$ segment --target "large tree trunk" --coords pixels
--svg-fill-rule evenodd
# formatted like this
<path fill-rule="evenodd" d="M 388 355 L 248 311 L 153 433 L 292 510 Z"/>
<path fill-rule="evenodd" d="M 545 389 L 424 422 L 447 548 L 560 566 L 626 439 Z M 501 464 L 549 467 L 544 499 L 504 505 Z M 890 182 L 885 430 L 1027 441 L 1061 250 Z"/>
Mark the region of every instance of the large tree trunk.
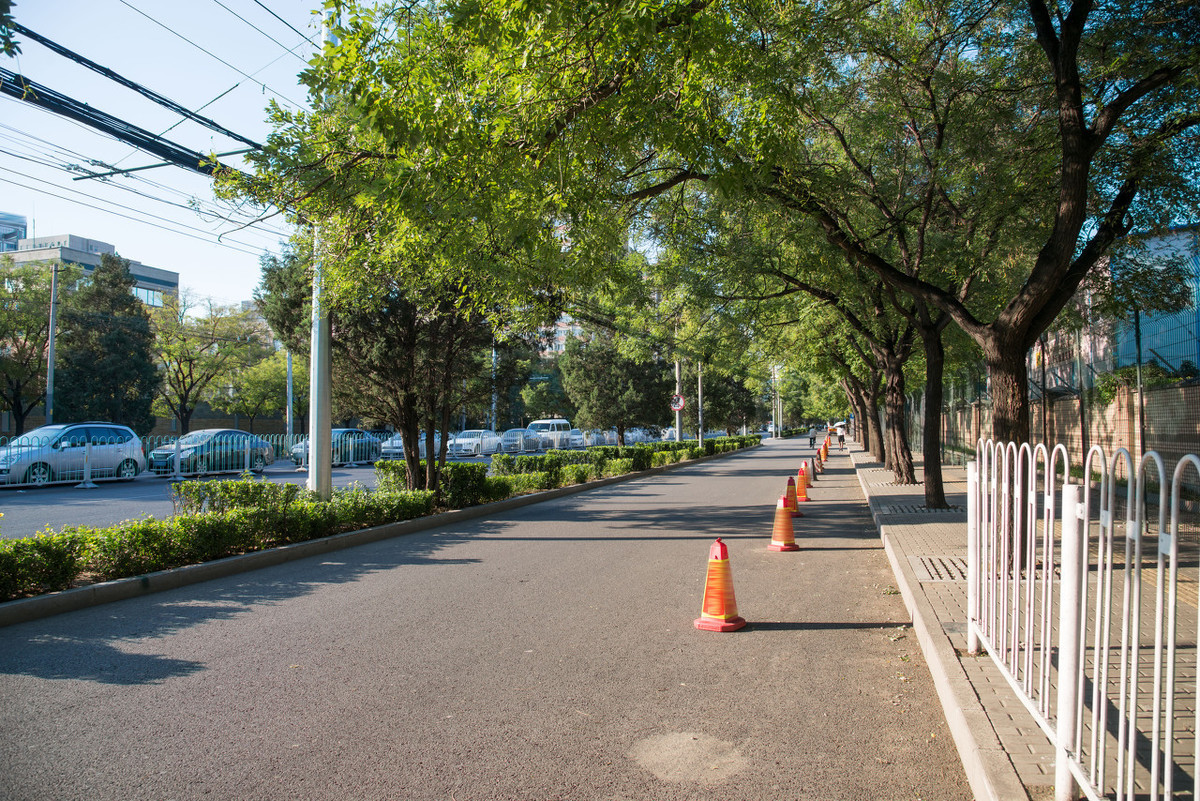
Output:
<path fill-rule="evenodd" d="M 993 407 L 992 437 L 999 442 L 1014 442 L 1021 444 L 1029 441 L 1030 427 L 1028 378 L 1025 348 L 1019 343 L 993 336 L 981 342 L 989 374 Z"/>
<path fill-rule="evenodd" d="M 888 451 L 892 462 L 889 466 L 895 474 L 895 484 L 916 484 L 915 471 L 904 419 L 905 387 L 902 360 L 890 356 L 885 363 L 885 410 L 888 432 L 889 447 Z"/>
<path fill-rule="evenodd" d="M 923 314 L 918 328 L 922 338 L 926 367 L 926 375 L 922 446 L 924 457 L 923 461 L 925 498 L 926 507 L 932 509 L 947 508 L 944 488 L 941 458 L 941 413 L 942 407 L 945 353 L 941 335 L 949 316 L 942 315 L 942 325 L 930 324 L 927 315 Z"/>
<path fill-rule="evenodd" d="M 879 412 L 880 408 L 880 399 L 882 394 L 880 373 L 873 370 L 867 388 L 866 398 L 867 406 L 865 419 L 867 420 L 870 442 L 870 448 L 877 461 L 887 464 L 887 447 L 880 424 Z"/>

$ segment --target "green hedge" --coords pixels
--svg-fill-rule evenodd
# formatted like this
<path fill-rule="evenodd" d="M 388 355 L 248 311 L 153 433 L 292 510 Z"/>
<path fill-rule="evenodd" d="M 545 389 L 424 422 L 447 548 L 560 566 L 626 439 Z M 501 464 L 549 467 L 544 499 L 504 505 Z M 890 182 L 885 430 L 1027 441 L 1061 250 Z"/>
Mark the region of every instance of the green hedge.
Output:
<path fill-rule="evenodd" d="M 133 576 L 432 514 L 434 492 L 405 490 L 404 462 L 377 463 L 378 489 L 372 492 L 358 487 L 336 491 L 326 503 L 298 485 L 264 482 L 248 477 L 233 481 L 185 482 L 173 484 L 176 516 L 167 520 L 143 519 L 103 528 L 78 526 L 21 539 L 0 540 L 0 600 L 66 589 L 86 573 L 102 581 Z M 758 436 L 708 439 L 702 449 L 688 443 L 653 443 L 622 447 L 601 447 L 578 451 L 551 451 L 541 456 L 497 456 L 493 461 L 497 475 L 488 476 L 485 463 L 447 463 L 442 474 L 443 503 L 456 509 L 522 494 L 576 484 L 604 476 L 615 476 L 759 443 Z"/>

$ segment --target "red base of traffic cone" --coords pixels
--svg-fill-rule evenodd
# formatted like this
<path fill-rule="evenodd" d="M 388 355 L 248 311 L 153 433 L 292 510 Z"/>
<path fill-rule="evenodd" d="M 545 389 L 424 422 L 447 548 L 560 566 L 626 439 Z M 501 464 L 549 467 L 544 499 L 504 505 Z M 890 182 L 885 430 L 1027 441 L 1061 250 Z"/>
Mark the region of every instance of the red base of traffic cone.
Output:
<path fill-rule="evenodd" d="M 727 620 L 717 620 L 703 617 L 695 619 L 694 623 L 695 629 L 720 632 L 727 632 L 736 631 L 747 625 L 747 621 L 744 618 L 738 617 Z"/>

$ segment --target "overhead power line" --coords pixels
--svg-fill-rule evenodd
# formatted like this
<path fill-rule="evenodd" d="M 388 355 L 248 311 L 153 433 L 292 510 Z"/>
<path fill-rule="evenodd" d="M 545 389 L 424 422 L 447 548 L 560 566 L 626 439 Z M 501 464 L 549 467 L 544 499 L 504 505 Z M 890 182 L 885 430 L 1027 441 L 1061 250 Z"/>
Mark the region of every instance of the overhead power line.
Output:
<path fill-rule="evenodd" d="M 231 169 L 198 152 L 184 147 L 36 83 L 6 69 L 0 68 L 0 92 L 95 128 L 178 166 L 212 176 L 222 169 Z"/>
<path fill-rule="evenodd" d="M 302 44 L 309 44 L 307 38 L 302 42 L 290 48 L 242 16 L 219 0 L 212 0 L 218 5 L 242 22 L 268 39 L 288 53 L 298 59 L 303 63 L 307 64 L 306 60 L 295 52 Z"/>
<path fill-rule="evenodd" d="M 288 104 L 296 108 L 302 108 L 302 106 L 276 91 L 213 53 L 180 34 L 176 31 L 137 8 L 125 0 L 120 0 L 121 3 L 160 27 L 191 45 L 202 52 L 262 87 L 266 91 L 270 92 Z"/>
<path fill-rule="evenodd" d="M 52 51 L 94 71 L 193 121 L 257 149 L 261 149 L 261 144 L 228 129 L 209 118 L 193 112 L 170 99 L 133 81 L 66 48 L 13 21 L 9 26 L 14 30 L 38 42 Z"/>

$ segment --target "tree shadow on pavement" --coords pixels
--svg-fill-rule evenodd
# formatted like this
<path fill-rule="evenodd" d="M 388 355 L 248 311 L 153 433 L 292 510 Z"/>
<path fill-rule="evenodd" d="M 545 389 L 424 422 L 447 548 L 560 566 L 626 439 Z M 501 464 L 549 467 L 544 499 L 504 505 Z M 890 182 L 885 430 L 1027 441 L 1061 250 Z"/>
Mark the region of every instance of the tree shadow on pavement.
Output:
<path fill-rule="evenodd" d="M 119 685 L 152 684 L 206 670 L 208 665 L 202 661 L 184 660 L 133 650 L 145 647 L 145 641 L 169 635 L 202 623 L 231 619 L 255 607 L 268 606 L 306 595 L 325 585 L 351 582 L 372 573 L 414 565 L 457 565 L 478 563 L 480 559 L 438 559 L 438 550 L 478 536 L 473 533 L 443 529 L 381 541 L 173 590 L 95 607 L 0 629 L 0 675 L 22 675 L 45 679 L 77 680 Z"/>

